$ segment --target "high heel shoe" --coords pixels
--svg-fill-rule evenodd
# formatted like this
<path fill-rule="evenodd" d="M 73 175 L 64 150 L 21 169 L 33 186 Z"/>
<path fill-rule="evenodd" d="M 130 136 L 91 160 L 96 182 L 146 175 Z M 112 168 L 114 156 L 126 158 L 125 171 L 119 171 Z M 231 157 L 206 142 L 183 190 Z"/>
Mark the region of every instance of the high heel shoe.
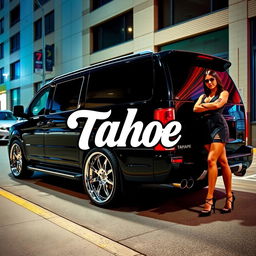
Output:
<path fill-rule="evenodd" d="M 226 198 L 226 206 L 228 201 L 229 202 L 231 203 L 231 208 L 226 208 L 224 207 L 221 211 L 222 214 L 230 213 L 233 209 L 234 211 L 234 207 L 235 197 L 232 191 L 232 196 Z M 232 202 L 231 200 L 232 198 Z"/>
<path fill-rule="evenodd" d="M 205 203 L 210 205 L 211 207 L 211 209 L 209 210 L 204 210 L 199 213 L 199 217 L 206 217 L 211 215 L 212 211 L 215 213 L 215 210 L 216 198 L 209 198 L 211 199 L 207 199 L 206 198 Z M 210 202 L 212 199 L 212 205 Z"/>

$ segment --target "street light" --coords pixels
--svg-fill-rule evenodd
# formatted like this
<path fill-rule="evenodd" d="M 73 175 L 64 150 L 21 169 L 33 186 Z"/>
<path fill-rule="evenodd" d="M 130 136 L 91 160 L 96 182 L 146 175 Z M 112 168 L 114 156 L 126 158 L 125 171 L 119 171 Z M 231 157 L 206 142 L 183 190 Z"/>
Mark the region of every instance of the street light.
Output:
<path fill-rule="evenodd" d="M 45 26 L 44 13 L 44 9 L 39 0 L 35 0 L 39 7 L 40 7 L 42 14 L 42 87 L 45 83 Z"/>

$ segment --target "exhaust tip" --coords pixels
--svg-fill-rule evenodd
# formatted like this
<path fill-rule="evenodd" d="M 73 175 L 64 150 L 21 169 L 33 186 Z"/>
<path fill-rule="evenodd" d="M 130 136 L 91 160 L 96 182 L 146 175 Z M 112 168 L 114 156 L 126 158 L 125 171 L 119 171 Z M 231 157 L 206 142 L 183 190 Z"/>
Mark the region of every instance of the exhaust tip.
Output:
<path fill-rule="evenodd" d="M 190 189 L 194 186 L 194 179 L 192 178 L 190 178 L 187 183 L 187 188 Z"/>

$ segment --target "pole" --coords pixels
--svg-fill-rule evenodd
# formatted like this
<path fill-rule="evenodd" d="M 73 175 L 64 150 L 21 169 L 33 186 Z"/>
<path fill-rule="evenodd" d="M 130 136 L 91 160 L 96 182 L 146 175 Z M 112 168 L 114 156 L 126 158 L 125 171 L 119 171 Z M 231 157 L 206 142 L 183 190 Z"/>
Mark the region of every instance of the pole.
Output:
<path fill-rule="evenodd" d="M 44 13 L 44 9 L 39 0 L 36 0 L 36 1 L 40 8 L 42 13 L 42 69 L 43 67 L 42 74 L 42 87 L 45 83 L 45 22 Z"/>

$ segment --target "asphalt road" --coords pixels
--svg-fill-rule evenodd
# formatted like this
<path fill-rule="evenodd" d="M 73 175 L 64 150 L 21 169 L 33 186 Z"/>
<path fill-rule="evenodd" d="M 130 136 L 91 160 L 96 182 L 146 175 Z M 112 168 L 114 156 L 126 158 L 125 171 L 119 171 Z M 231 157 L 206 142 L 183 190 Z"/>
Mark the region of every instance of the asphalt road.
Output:
<path fill-rule="evenodd" d="M 29 180 L 15 180 L 10 173 L 6 146 L 0 146 L 0 187 L 30 201 L 67 219 L 135 250 L 145 255 L 195 255 L 256 256 L 256 250 L 256 160 L 254 155 L 254 162 L 244 177 L 233 177 L 233 190 L 236 196 L 235 210 L 231 214 L 221 215 L 218 210 L 208 218 L 199 218 L 197 214 L 201 211 L 206 193 L 206 188 L 198 191 L 187 192 L 164 186 L 154 186 L 148 185 L 137 188 L 132 188 L 128 196 L 123 200 L 118 208 L 110 209 L 101 209 L 91 204 L 80 182 L 60 178 L 37 173 Z M 221 209 L 226 201 L 221 178 L 219 178 L 215 195 L 217 199 L 216 209 Z"/>

